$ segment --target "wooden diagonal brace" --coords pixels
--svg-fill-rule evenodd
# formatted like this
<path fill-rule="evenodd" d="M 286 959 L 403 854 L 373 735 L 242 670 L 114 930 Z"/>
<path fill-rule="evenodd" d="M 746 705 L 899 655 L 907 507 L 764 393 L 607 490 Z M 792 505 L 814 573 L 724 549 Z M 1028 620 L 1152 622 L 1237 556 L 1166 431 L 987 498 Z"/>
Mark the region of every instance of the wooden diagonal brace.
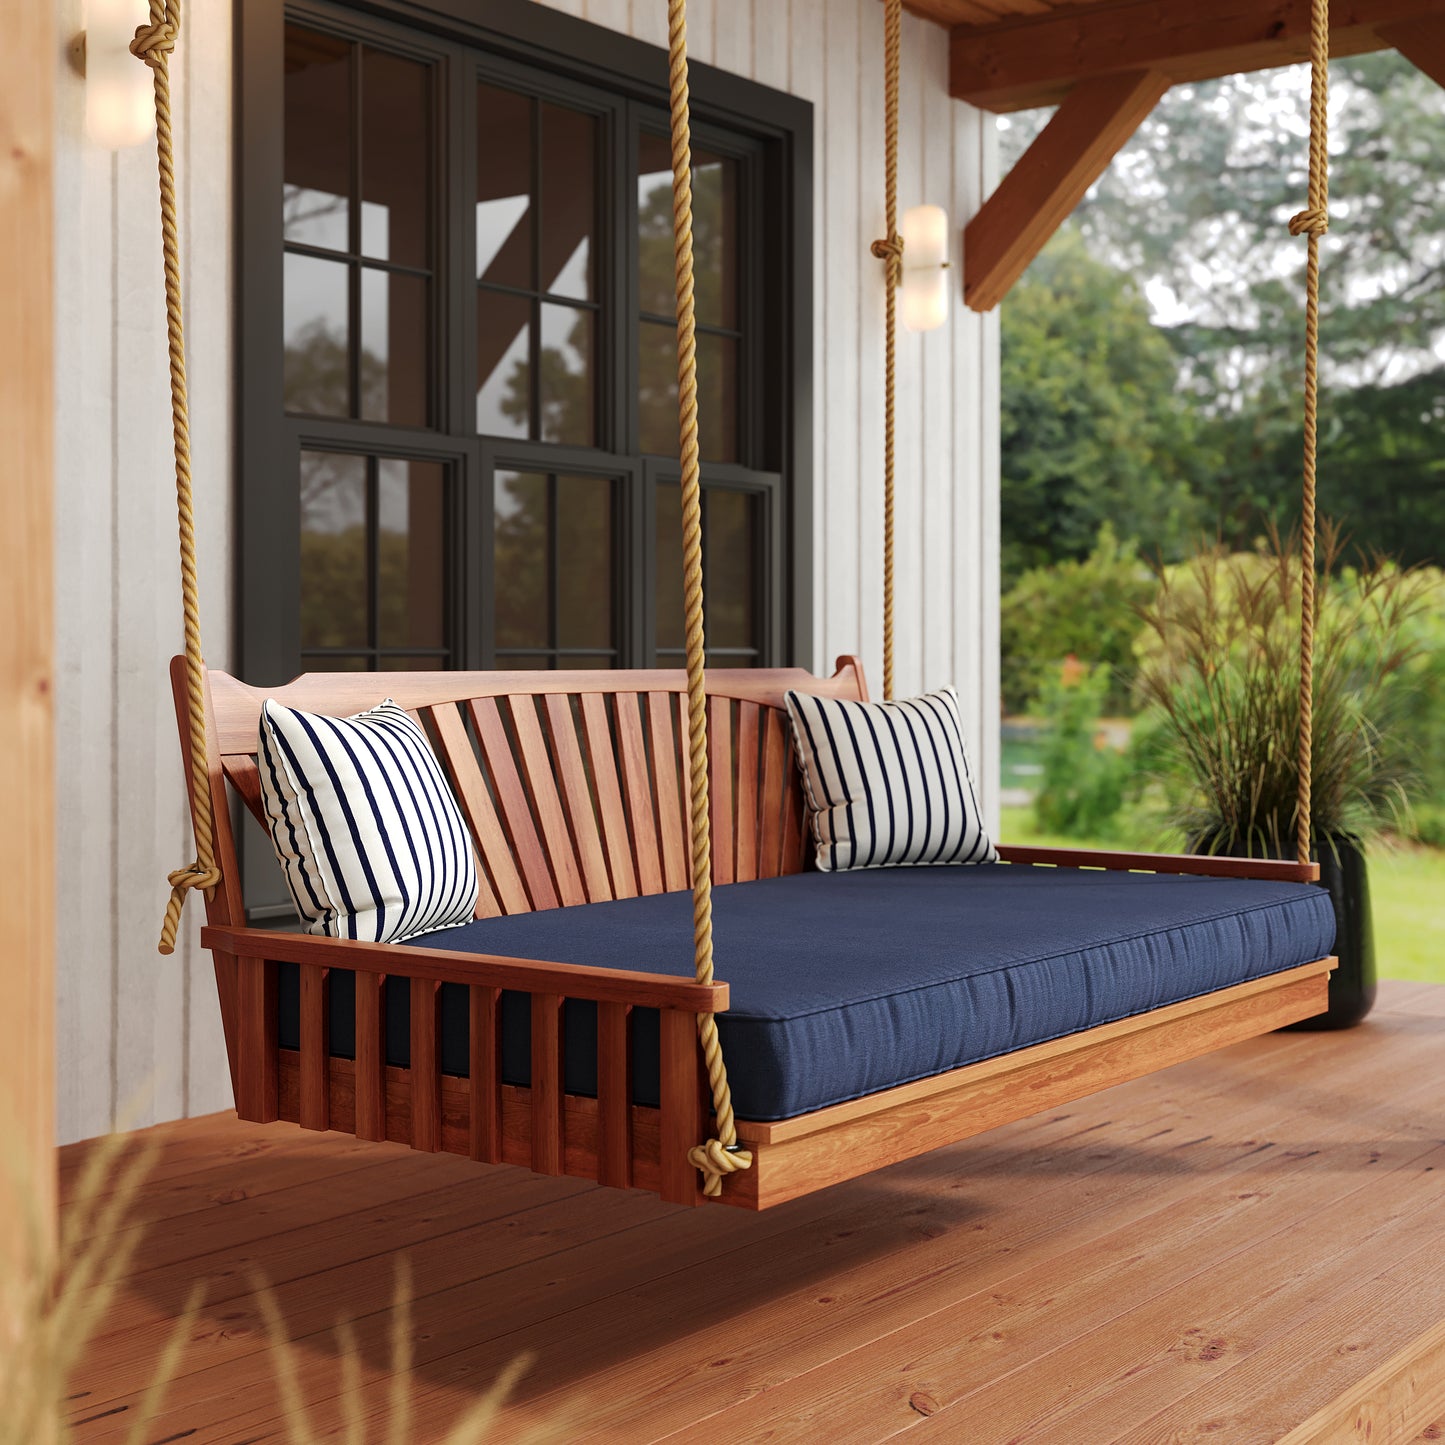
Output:
<path fill-rule="evenodd" d="M 1170 80 L 1158 71 L 1146 70 L 1103 76 L 1077 84 L 1042 132 L 968 224 L 964 240 L 964 293 L 967 306 L 983 312 L 997 305 L 1169 87 Z"/>
<path fill-rule="evenodd" d="M 1445 87 L 1445 15 L 1428 18 L 1379 28 L 1377 33 L 1381 39 L 1398 50 L 1419 69 Z"/>

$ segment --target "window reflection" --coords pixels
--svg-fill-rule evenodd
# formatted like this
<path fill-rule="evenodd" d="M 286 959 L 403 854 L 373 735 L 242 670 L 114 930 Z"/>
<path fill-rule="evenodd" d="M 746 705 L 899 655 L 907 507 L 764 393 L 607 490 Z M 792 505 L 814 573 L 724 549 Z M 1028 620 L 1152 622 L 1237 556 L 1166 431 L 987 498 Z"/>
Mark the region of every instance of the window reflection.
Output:
<path fill-rule="evenodd" d="M 283 232 L 285 240 L 342 251 L 348 249 L 351 178 L 350 139 L 351 86 L 351 47 L 348 41 L 289 24 L 285 36 L 285 139 L 283 209 Z"/>
<path fill-rule="evenodd" d="M 347 264 L 292 253 L 285 256 L 283 323 L 284 346 L 283 389 L 286 410 L 314 415 L 345 416 L 350 415 L 350 338 Z"/>
<path fill-rule="evenodd" d="M 761 655 L 758 613 L 761 499 L 758 494 L 708 486 L 702 492 L 702 522 L 706 597 L 704 622 L 709 666 L 755 666 Z M 656 603 L 655 643 L 660 664 L 680 664 L 685 646 L 681 495 L 680 484 L 674 480 L 659 483 L 655 495 L 655 561 L 654 592 Z"/>
<path fill-rule="evenodd" d="M 300 477 L 301 553 L 300 633 L 302 650 L 361 648 L 369 646 L 366 458 L 350 455 L 306 451 L 301 454 Z"/>

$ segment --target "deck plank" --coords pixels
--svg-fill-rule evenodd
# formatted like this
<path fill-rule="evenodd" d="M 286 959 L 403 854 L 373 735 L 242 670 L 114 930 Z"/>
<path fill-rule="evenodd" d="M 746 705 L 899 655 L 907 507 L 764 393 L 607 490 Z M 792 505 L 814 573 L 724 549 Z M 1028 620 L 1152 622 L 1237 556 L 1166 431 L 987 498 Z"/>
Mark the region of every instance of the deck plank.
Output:
<path fill-rule="evenodd" d="M 255 1267 L 275 1283 L 318 1429 L 337 1427 L 341 1382 L 331 1330 L 339 1314 L 358 1319 L 362 1410 L 376 1428 L 386 1420 L 392 1255 L 405 1249 L 415 1271 L 415 1440 L 437 1440 L 507 1359 L 528 1350 L 536 1359 L 508 1412 L 502 1436 L 541 1421 L 570 1420 L 567 1439 L 890 1438 L 1081 1440 L 1278 1439 L 1445 1318 L 1445 1261 L 1436 1262 L 1445 1173 L 1437 1104 L 1445 1074 L 1445 987 L 1387 986 L 1375 1019 L 1347 1035 L 1275 1034 L 755 1216 L 726 1209 L 671 1210 L 653 1198 L 468 1161 L 225 1118 L 161 1127 L 158 1171 L 139 1212 L 152 1229 L 75 1381 L 76 1439 L 119 1442 L 190 1279 L 210 1274 L 214 1290 L 152 1436 L 193 1442 L 281 1439 L 274 1377 L 248 1272 Z M 81 1151 L 69 1150 L 61 1173 L 73 1183 Z M 716 1300 L 698 1282 L 725 1281 Z"/>

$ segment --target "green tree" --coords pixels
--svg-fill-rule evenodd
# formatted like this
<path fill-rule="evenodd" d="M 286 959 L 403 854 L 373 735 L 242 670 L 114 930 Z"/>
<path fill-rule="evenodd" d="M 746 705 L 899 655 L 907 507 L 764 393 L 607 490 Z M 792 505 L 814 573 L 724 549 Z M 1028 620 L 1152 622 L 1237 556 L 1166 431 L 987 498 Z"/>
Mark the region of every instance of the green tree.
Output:
<path fill-rule="evenodd" d="M 1202 466 L 1189 407 L 1176 391 L 1177 359 L 1165 335 L 1150 322 L 1148 306 L 1131 278 L 1092 256 L 1075 228 L 1062 230 L 1005 303 L 1002 319 L 1002 499 L 1003 565 L 1006 586 L 1029 568 L 1089 556 L 1103 525 L 1171 558 L 1181 553 L 1201 520 L 1190 485 Z"/>

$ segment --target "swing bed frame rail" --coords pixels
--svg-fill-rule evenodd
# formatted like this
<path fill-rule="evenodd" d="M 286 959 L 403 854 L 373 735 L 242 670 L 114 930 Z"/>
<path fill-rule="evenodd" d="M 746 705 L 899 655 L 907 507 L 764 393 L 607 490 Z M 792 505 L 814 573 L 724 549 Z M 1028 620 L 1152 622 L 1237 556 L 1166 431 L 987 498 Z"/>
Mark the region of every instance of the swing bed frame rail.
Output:
<path fill-rule="evenodd" d="M 237 1110 L 242 1119 L 339 1132 L 655 1193 L 675 1205 L 704 1203 L 700 1177 L 687 1153 L 709 1131 L 711 1104 L 697 1031 L 697 1013 L 727 1011 L 728 987 L 680 977 L 279 932 L 246 926 L 230 794 L 264 822 L 255 752 L 264 698 L 339 717 L 393 697 L 425 728 L 455 789 L 477 850 L 480 918 L 688 888 L 686 673 L 660 670 L 630 672 L 305 674 L 279 690 L 257 690 L 220 671 L 205 677 L 208 772 L 220 880 L 209 896 L 201 943 L 212 952 Z M 720 1202 L 760 1210 L 1324 1011 L 1332 957 L 778 1123 L 737 1122 L 753 1166 L 723 1179 Z M 806 866 L 806 820 L 782 697 L 789 688 L 863 700 L 867 692 L 858 660 L 844 656 L 829 679 L 798 670 L 720 670 L 708 672 L 714 883 L 799 873 Z M 1000 858 L 1017 866 L 1068 866 L 1313 882 L 1318 867 L 1288 862 L 1000 846 Z M 597 1004 L 597 1096 L 567 1094 L 564 1077 L 563 1003 L 572 998 Z M 660 1105 L 632 1103 L 631 1009 L 657 1009 L 661 1018 Z M 526 1088 L 502 1082 L 500 1032 L 502 991 L 531 996 L 531 1077 Z M 443 982 L 469 990 L 469 1076 L 442 1072 L 439 1002 Z M 330 979 L 339 970 L 355 975 L 356 1057 L 332 1057 L 328 1032 Z M 407 978 L 410 995 L 410 1065 L 396 1068 L 385 1060 L 386 979 Z M 278 964 L 296 964 L 300 983 L 299 1049 L 278 1046 Z M 192 777 L 184 658 L 170 669 L 187 776 Z"/>

